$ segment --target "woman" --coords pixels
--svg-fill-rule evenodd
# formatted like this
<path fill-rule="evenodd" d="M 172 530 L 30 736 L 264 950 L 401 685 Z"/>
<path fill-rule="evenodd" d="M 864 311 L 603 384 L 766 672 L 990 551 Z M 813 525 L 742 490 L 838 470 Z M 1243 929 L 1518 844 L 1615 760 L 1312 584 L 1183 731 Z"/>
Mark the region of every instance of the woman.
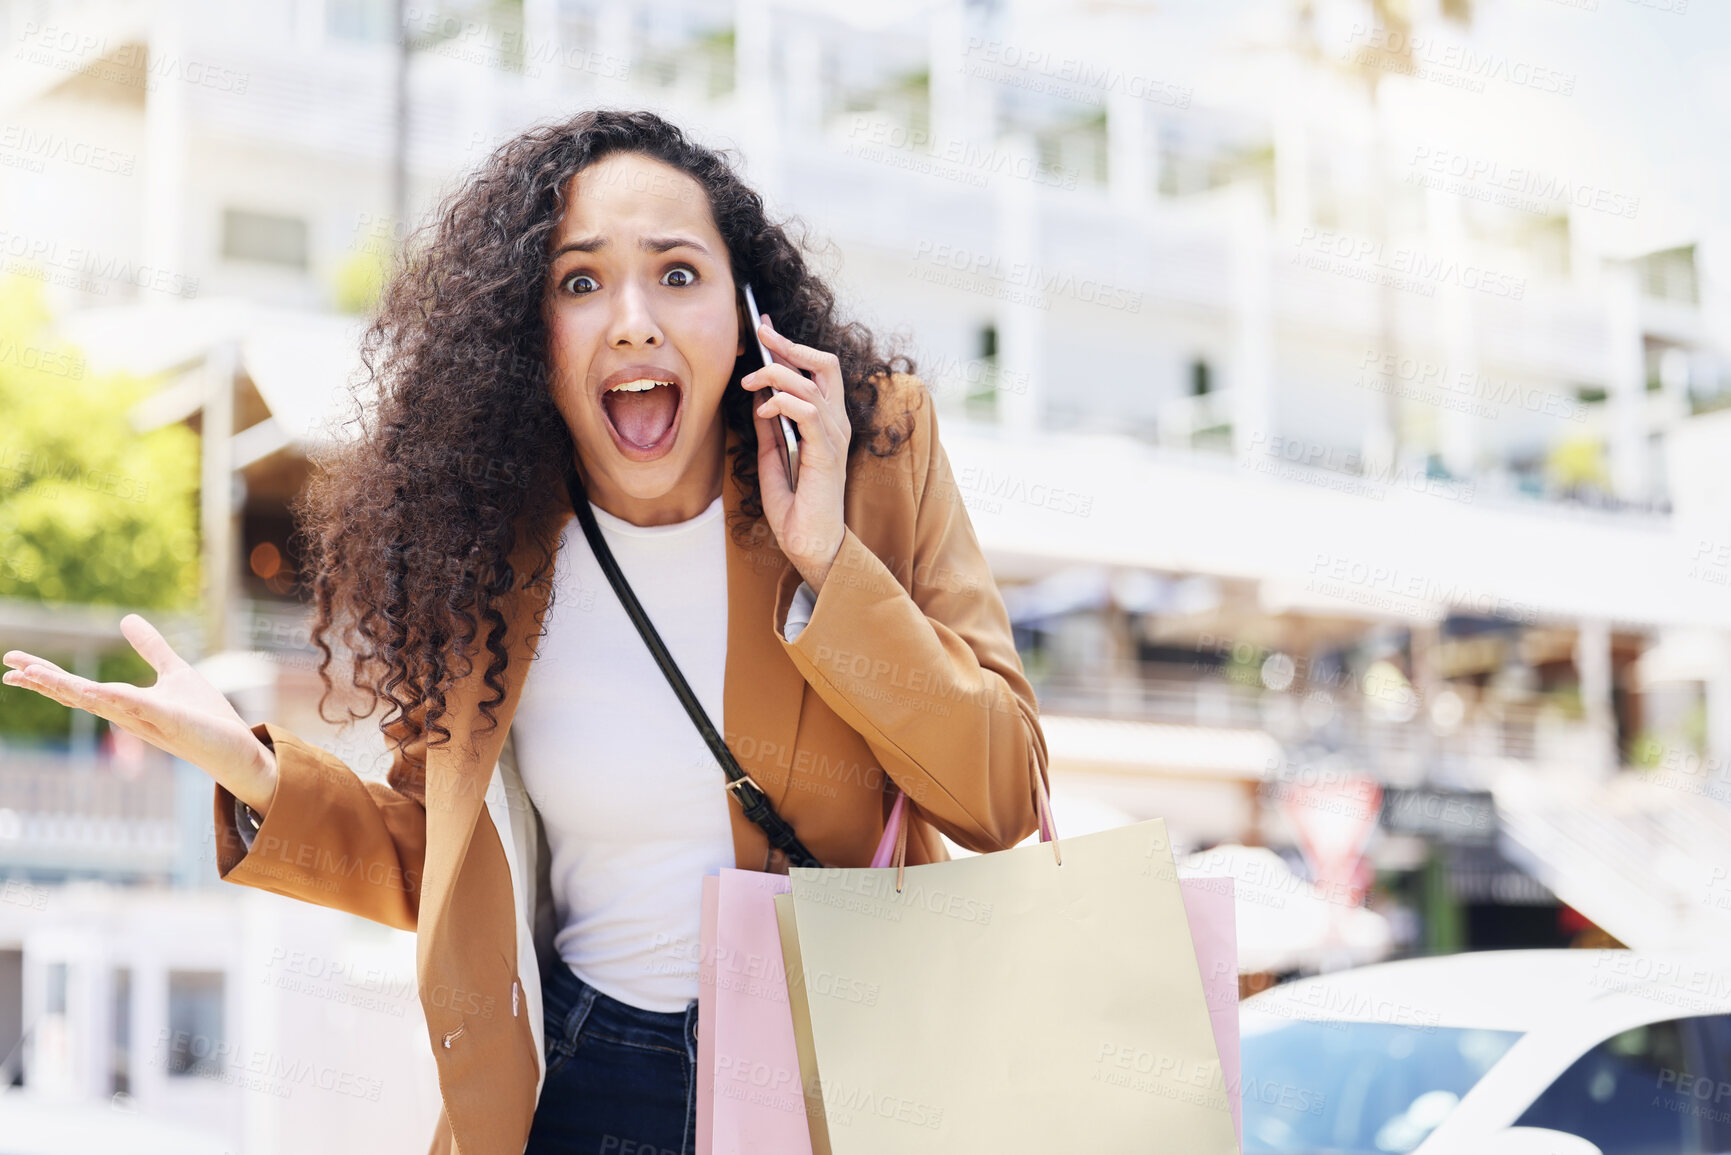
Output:
<path fill-rule="evenodd" d="M 1035 781 L 1047 764 L 1035 703 L 919 381 L 879 356 L 869 331 L 838 320 L 834 296 L 723 158 L 649 112 L 592 111 L 506 142 L 443 208 L 392 283 L 362 350 L 379 398 L 356 437 L 324 461 L 300 506 L 327 700 L 339 651 L 345 678 L 388 706 L 382 728 L 395 744 L 386 783 L 361 780 L 342 760 L 270 722 L 250 726 L 136 614 L 121 629 L 160 675 L 152 688 L 90 683 L 16 650 L 4 680 L 96 714 L 211 773 L 220 877 L 418 932 L 418 982 L 443 1096 L 434 1152 L 693 1151 L 699 879 L 723 865 L 785 872 L 787 860 L 730 798 L 722 772 L 600 573 L 573 509 L 579 494 L 728 748 L 807 849 L 826 865 L 865 866 L 899 787 L 910 799 L 909 863 L 946 858 L 938 832 L 978 852 L 1011 847 L 1036 829 Z M 781 414 L 795 422 L 801 443 L 796 487 L 772 431 Z M 752 325 L 780 364 L 761 367 Z M 770 315 L 746 316 L 743 283 Z"/>

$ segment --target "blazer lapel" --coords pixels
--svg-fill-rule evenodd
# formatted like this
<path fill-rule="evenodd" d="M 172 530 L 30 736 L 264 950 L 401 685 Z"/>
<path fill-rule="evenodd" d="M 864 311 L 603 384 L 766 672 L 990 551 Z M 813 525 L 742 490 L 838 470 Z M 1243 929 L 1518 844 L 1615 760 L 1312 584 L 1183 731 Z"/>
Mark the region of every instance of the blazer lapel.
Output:
<path fill-rule="evenodd" d="M 743 547 L 732 537 L 733 520 L 746 495 L 731 473 L 732 451 L 741 440 L 730 426 L 727 431 L 728 463 L 723 489 L 727 517 L 726 578 L 728 585 L 728 617 L 724 688 L 723 738 L 741 767 L 759 786 L 779 811 L 788 791 L 805 685 L 803 677 L 784 651 L 773 622 L 779 583 L 793 565 L 781 550 L 765 518 L 759 517 Z M 728 800 L 738 868 L 765 870 L 770 846 L 762 830 L 745 818 L 738 803 Z M 725 789 L 725 777 L 717 766 L 717 789 Z"/>

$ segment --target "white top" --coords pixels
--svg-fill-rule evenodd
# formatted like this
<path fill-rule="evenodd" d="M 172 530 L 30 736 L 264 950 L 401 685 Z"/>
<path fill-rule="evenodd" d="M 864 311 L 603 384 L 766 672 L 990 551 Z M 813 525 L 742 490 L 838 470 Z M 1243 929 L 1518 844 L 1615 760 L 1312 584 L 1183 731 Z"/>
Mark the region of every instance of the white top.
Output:
<path fill-rule="evenodd" d="M 682 707 L 601 571 L 576 518 L 568 521 L 555 566 L 555 600 L 513 722 L 519 770 L 547 833 L 556 922 L 555 949 L 578 976 L 604 994 L 649 1011 L 683 1011 L 698 994 L 701 878 L 735 862 L 724 773 Z M 592 504 L 603 535 L 645 611 L 717 730 L 726 735 L 723 696 L 728 616 L 723 502 L 721 497 L 688 522 L 637 527 Z M 808 618 L 814 598 L 803 583 L 783 633 L 791 639 Z"/>
<path fill-rule="evenodd" d="M 565 526 L 555 564 L 555 597 L 513 721 L 519 772 L 547 834 L 556 921 L 555 949 L 575 973 L 603 993 L 645 1010 L 682 1011 L 697 997 L 702 876 L 735 864 L 724 775 L 599 568 L 576 517 Z M 648 527 L 631 524 L 590 503 L 605 539 L 642 605 L 717 730 L 726 735 L 723 701 L 727 621 L 725 510 L 719 495 L 704 512 L 683 523 Z M 792 642 L 811 619 L 816 600 L 810 585 L 801 582 L 787 614 L 782 635 Z M 236 829 L 249 851 L 261 820 L 236 799 Z"/>

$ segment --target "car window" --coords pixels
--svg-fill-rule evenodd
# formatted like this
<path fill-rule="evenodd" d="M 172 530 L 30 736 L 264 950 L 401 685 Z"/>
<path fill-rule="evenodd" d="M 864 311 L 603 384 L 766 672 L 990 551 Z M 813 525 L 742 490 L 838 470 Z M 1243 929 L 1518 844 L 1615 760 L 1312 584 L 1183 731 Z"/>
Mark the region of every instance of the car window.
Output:
<path fill-rule="evenodd" d="M 1691 1033 L 1681 1019 L 1639 1026 L 1607 1038 L 1579 1058 L 1530 1105 L 1515 1125 L 1549 1128 L 1577 1135 L 1596 1144 L 1604 1155 L 1702 1155 L 1712 1149 L 1703 1145 L 1702 1119 L 1696 1092 L 1705 1075 Z"/>
<path fill-rule="evenodd" d="M 1702 1147 L 1715 1155 L 1731 1155 L 1731 1014 L 1698 1017 L 1690 1020 L 1699 1049 L 1701 1067 L 1705 1079 L 1687 1089 L 1695 1104 L 1695 1113 L 1701 1122 Z"/>
<path fill-rule="evenodd" d="M 1383 1155 L 1414 1150 L 1446 1119 L 1460 1100 L 1520 1037 L 1520 1032 L 1378 1022 L 1271 1020 L 1245 1015 L 1241 1063 L 1244 1155 L 1305 1155 L 1325 1151 L 1335 1155 Z"/>

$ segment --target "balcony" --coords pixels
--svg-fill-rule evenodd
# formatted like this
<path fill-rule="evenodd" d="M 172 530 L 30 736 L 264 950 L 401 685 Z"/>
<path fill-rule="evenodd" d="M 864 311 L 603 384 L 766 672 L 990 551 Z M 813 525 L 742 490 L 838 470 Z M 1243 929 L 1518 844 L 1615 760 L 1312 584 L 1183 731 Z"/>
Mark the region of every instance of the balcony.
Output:
<path fill-rule="evenodd" d="M 1539 766 L 1585 765 L 1597 740 L 1590 727 L 1546 703 L 1484 701 L 1462 708 L 1457 719 L 1451 705 L 1431 712 L 1409 691 L 1369 694 L 1355 684 L 1277 691 L 1209 677 L 1190 679 L 1146 675 L 1131 665 L 1099 672 L 1030 675 L 1043 715 L 1146 722 L 1221 731 L 1259 731 L 1278 743 L 1289 762 L 1338 761 L 1343 767 L 1392 785 L 1412 786 L 1442 778 L 1455 785 L 1476 785 L 1487 769 L 1505 760 Z"/>
<path fill-rule="evenodd" d="M 9 752 L 0 758 L 0 874 L 15 872 L 37 877 L 94 876 L 127 881 L 167 877 L 178 867 L 188 838 L 177 827 L 177 767 L 165 757 L 152 757 L 141 765 L 123 770 L 117 765 L 71 755 Z M 189 773 L 204 777 L 191 767 L 181 767 Z M 208 785 L 203 792 L 208 807 Z"/>

